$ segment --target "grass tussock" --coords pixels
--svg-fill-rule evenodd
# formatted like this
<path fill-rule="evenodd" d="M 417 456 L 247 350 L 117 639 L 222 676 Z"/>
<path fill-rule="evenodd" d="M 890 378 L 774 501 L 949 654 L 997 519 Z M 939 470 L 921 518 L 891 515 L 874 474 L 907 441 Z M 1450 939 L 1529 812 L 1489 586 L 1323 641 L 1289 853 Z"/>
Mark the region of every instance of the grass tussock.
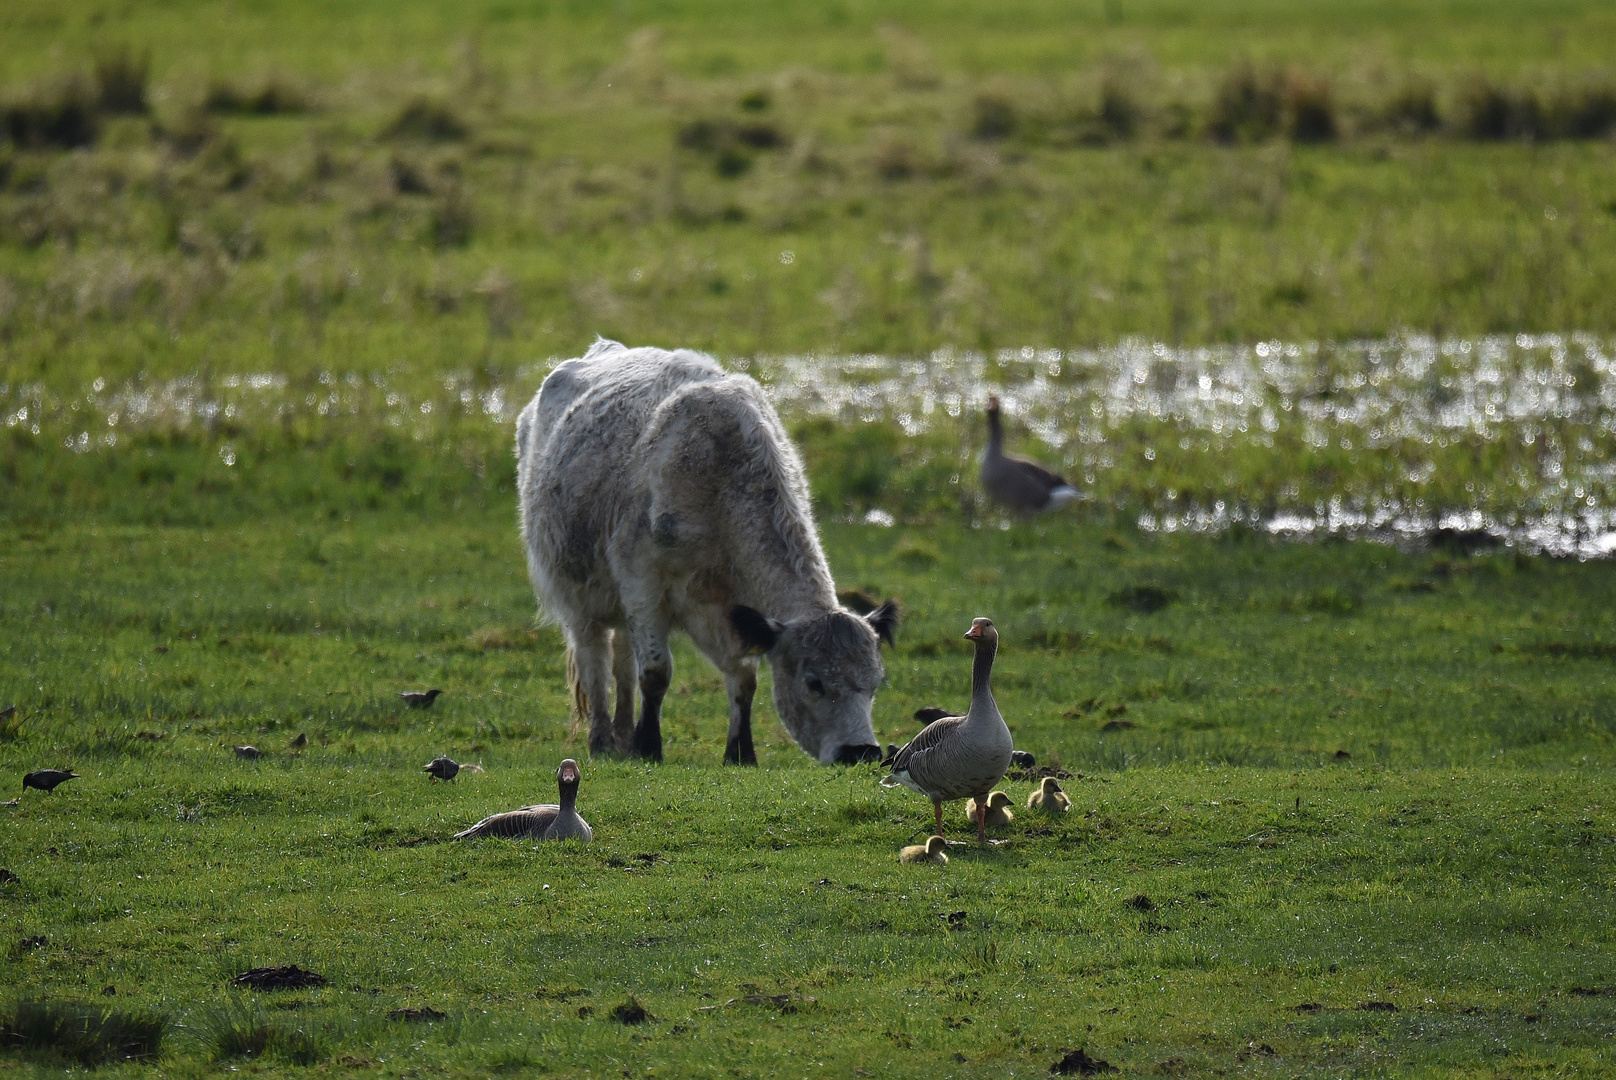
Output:
<path fill-rule="evenodd" d="M 170 1021 L 157 1013 L 134 1013 L 113 1009 L 37 1000 L 21 1000 L 0 1012 L 0 1050 L 54 1056 L 87 1068 L 118 1061 L 150 1061 L 160 1056 Z"/>
<path fill-rule="evenodd" d="M 330 1056 L 322 1040 L 304 1028 L 285 1021 L 272 1020 L 259 1002 L 254 999 L 233 995 L 224 1002 L 204 1009 L 190 1019 L 188 1025 L 200 1042 L 207 1047 L 214 1062 L 267 1058 L 298 1066 L 314 1065 Z"/>

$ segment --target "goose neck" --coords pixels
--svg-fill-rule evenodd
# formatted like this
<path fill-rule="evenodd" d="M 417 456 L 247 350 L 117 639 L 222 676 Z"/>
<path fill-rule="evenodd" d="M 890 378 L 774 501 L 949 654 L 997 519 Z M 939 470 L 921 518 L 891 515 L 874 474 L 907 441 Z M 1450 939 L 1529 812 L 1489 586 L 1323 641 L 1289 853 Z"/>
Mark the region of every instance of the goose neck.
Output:
<path fill-rule="evenodd" d="M 990 678 L 995 656 L 997 644 L 996 640 L 984 637 L 977 642 L 972 674 L 972 703 L 982 700 L 991 701 Z"/>
<path fill-rule="evenodd" d="M 988 455 L 996 457 L 1002 455 L 1003 434 L 1000 414 L 996 409 L 987 413 L 989 431 L 988 448 Z"/>
<path fill-rule="evenodd" d="M 571 784 L 563 783 L 560 787 L 560 808 L 561 814 L 569 816 L 575 812 L 575 806 L 578 787 L 576 783 Z"/>

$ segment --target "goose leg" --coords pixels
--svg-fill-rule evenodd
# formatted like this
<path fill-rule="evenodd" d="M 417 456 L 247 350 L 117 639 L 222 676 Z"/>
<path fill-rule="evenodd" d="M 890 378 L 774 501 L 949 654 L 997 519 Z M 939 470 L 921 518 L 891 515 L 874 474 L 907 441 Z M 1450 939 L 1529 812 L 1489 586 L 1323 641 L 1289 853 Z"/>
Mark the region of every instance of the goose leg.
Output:
<path fill-rule="evenodd" d="M 978 802 L 976 818 L 978 826 L 979 842 L 986 844 L 988 840 L 985 829 L 986 802 L 985 798 Z"/>
<path fill-rule="evenodd" d="M 729 701 L 729 726 L 723 764 L 757 766 L 757 760 L 753 744 L 751 714 L 756 685 L 756 671 L 754 667 L 743 667 L 739 673 L 726 675 L 726 688 Z"/>
<path fill-rule="evenodd" d="M 939 800 L 933 800 L 934 805 L 935 823 L 936 830 L 935 835 L 943 836 L 943 803 Z"/>

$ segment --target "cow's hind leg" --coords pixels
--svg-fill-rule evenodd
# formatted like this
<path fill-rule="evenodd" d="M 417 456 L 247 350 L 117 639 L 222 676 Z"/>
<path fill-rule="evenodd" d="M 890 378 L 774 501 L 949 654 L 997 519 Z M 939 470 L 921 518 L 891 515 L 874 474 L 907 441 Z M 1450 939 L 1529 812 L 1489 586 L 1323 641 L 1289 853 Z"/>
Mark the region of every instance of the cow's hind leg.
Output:
<path fill-rule="evenodd" d="M 724 764 L 757 766 L 757 760 L 753 744 L 751 714 L 757 680 L 755 667 L 746 666 L 736 673 L 726 675 L 725 680 L 729 706 L 729 725 L 724 758 Z"/>
<path fill-rule="evenodd" d="M 640 719 L 633 733 L 632 751 L 636 756 L 659 762 L 664 758 L 660 722 L 662 702 L 671 682 L 672 662 L 665 631 L 636 631 L 633 635 L 635 661 L 637 666 L 641 705 Z"/>
<path fill-rule="evenodd" d="M 615 684 L 615 695 L 613 723 L 614 738 L 618 752 L 626 754 L 632 751 L 635 725 L 634 700 L 636 677 L 636 662 L 630 635 L 626 629 L 620 628 L 613 631 L 611 640 L 613 676 Z"/>
<path fill-rule="evenodd" d="M 611 662 L 610 643 L 606 629 L 596 626 L 590 626 L 578 631 L 569 631 L 572 660 L 573 693 L 575 706 L 588 721 L 588 743 L 591 756 L 614 754 L 617 750 L 608 703 L 608 693 Z"/>

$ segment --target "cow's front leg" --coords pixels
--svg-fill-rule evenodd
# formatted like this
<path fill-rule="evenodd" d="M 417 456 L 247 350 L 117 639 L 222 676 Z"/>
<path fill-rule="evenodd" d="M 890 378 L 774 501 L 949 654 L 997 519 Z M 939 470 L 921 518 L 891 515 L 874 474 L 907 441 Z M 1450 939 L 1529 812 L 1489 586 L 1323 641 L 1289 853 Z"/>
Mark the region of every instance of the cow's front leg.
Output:
<path fill-rule="evenodd" d="M 725 680 L 729 706 L 729 725 L 724 760 L 725 764 L 757 766 L 757 760 L 754 748 L 751 721 L 751 714 L 757 679 L 755 667 L 746 666 L 737 673 L 726 675 Z"/>
<path fill-rule="evenodd" d="M 659 762 L 663 760 L 663 752 L 660 720 L 662 703 L 671 681 L 672 669 L 671 655 L 665 639 L 658 640 L 636 635 L 634 643 L 641 699 L 640 718 L 633 735 L 633 754 L 646 759 Z"/>

